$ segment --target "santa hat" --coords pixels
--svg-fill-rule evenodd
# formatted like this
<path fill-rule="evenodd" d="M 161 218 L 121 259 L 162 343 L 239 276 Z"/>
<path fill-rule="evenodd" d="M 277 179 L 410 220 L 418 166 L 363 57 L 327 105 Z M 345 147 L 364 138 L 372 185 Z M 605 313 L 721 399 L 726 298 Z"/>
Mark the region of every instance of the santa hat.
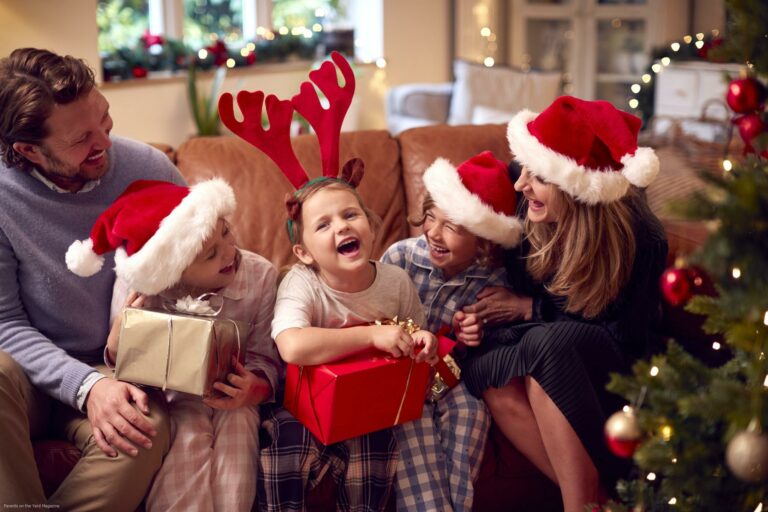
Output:
<path fill-rule="evenodd" d="M 188 188 L 163 181 L 143 180 L 132 183 L 96 221 L 88 239 L 74 242 L 69 248 L 65 257 L 68 268 L 76 274 L 85 277 L 93 275 L 101 269 L 104 259 L 103 254 L 115 250 L 115 272 L 135 290 L 148 295 L 154 295 L 176 284 L 184 271 L 196 258 L 206 240 L 211 236 L 220 218 L 234 212 L 235 198 L 232 188 L 222 179 L 211 179 Z"/>
<path fill-rule="evenodd" d="M 652 148 L 638 147 L 637 139 L 641 124 L 641 119 L 617 109 L 606 101 L 584 101 L 567 95 L 558 98 L 545 110 L 539 114 L 524 110 L 515 115 L 508 125 L 508 140 L 515 159 L 528 169 L 530 173 L 556 185 L 577 200 L 587 204 L 608 203 L 619 199 L 627 193 L 630 185 L 646 188 L 653 180 L 659 171 L 659 161 Z"/>
<path fill-rule="evenodd" d="M 516 195 L 505 164 L 494 157 L 490 151 L 486 151 L 467 160 L 457 168 L 445 159 L 439 158 L 426 170 L 423 179 L 426 188 L 436 205 L 444 212 L 447 217 L 476 235 L 501 245 L 506 248 L 514 247 L 519 243 L 523 227 L 516 215 Z"/>

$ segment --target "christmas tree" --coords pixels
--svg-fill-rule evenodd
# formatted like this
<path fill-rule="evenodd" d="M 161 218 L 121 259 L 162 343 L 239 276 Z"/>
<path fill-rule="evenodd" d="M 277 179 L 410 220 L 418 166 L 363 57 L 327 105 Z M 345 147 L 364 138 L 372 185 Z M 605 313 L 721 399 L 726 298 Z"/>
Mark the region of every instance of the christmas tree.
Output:
<path fill-rule="evenodd" d="M 768 248 L 768 142 L 765 107 L 768 70 L 768 9 L 763 0 L 726 0 L 729 24 L 723 45 L 716 51 L 745 63 L 747 75 L 729 83 L 727 101 L 735 113 L 733 121 L 745 143 L 745 154 L 724 162 L 723 173 L 702 172 L 701 176 L 710 186 L 706 193 L 698 193 L 682 208 L 688 218 L 709 222 L 713 229 L 705 245 L 690 258 L 697 265 L 666 270 L 660 285 L 668 307 L 678 306 L 705 317 L 703 326 L 715 348 L 727 348 L 732 356 L 722 365 L 696 358 L 674 341 L 670 341 L 666 352 L 634 366 L 632 376 L 613 375 L 608 389 L 625 397 L 630 404 L 606 422 L 606 437 L 615 454 L 634 457 L 636 467 L 630 480 L 620 481 L 617 490 L 622 503 L 610 503 L 603 510 L 662 511 L 683 511 L 768 510 Z M 715 287 L 706 286 L 710 275 Z"/>

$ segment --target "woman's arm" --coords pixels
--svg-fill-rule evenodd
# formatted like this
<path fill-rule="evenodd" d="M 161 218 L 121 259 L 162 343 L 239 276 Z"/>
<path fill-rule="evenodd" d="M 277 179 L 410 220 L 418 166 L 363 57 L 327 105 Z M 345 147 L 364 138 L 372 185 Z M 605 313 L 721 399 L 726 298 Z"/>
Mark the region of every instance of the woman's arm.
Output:
<path fill-rule="evenodd" d="M 493 326 L 521 320 L 530 321 L 532 317 L 532 297 L 516 294 L 506 287 L 494 286 L 485 288 L 478 293 L 476 303 L 463 307 L 464 314 L 476 314 L 483 324 Z"/>

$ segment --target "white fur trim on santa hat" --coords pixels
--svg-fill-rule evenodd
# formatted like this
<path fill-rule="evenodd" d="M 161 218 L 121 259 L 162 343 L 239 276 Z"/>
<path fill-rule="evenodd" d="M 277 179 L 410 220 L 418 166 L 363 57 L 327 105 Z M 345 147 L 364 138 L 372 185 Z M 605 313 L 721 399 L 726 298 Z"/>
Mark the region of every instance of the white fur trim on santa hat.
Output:
<path fill-rule="evenodd" d="M 527 125 L 539 115 L 528 110 L 523 110 L 513 117 L 508 126 L 507 135 L 511 150 L 515 159 L 528 169 L 530 173 L 556 185 L 562 190 L 580 201 L 588 204 L 607 203 L 620 199 L 626 194 L 630 185 L 645 186 L 651 182 L 658 171 L 658 160 L 651 148 L 638 148 L 634 155 L 625 155 L 620 162 L 625 166 L 621 173 L 613 169 L 589 169 L 567 156 L 548 148 L 529 132 Z"/>
<path fill-rule="evenodd" d="M 520 221 L 514 216 L 508 216 L 495 212 L 493 208 L 467 189 L 461 180 L 457 170 L 450 162 L 442 158 L 438 158 L 425 172 L 423 178 L 425 186 L 435 203 L 445 214 L 449 218 L 475 235 L 499 244 L 506 248 L 514 247 L 519 243 L 523 229 Z"/>
<path fill-rule="evenodd" d="M 103 256 L 97 255 L 93 250 L 93 241 L 89 238 L 85 240 L 77 240 L 70 245 L 65 256 L 65 260 L 68 268 L 77 275 L 83 277 L 88 277 L 93 275 L 100 271 L 104 262 Z"/>
<path fill-rule="evenodd" d="M 222 179 L 213 179 L 192 186 L 188 195 L 162 220 L 158 229 L 140 250 L 129 256 L 122 247 L 117 249 L 115 256 L 115 272 L 135 290 L 143 294 L 154 295 L 178 283 L 184 270 L 192 263 L 199 253 L 205 240 L 212 234 L 220 217 L 233 213 L 235 206 L 235 197 L 232 188 Z"/>

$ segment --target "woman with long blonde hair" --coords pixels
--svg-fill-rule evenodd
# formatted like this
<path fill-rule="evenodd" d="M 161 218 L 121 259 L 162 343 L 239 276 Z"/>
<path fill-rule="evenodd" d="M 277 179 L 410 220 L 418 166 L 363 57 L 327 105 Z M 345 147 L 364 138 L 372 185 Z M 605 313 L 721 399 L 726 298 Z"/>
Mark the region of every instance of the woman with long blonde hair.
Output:
<path fill-rule="evenodd" d="M 487 288 L 478 295 L 478 302 L 464 309 L 481 317 L 487 330 L 480 347 L 471 352 L 463 367 L 463 377 L 471 393 L 484 398 L 500 430 L 532 462 L 560 488 L 565 512 L 583 510 L 586 504 L 599 502 L 599 488 L 610 488 L 626 463 L 609 453 L 601 433 L 608 414 L 622 404 L 604 390 L 609 372 L 626 370 L 634 359 L 651 351 L 659 341 L 657 330 L 660 309 L 658 283 L 666 262 L 667 244 L 661 225 L 648 208 L 641 188 L 647 186 L 658 172 L 658 161 L 652 149 L 637 147 L 640 120 L 601 101 L 590 102 L 562 96 L 539 115 L 523 110 L 509 124 L 508 137 L 516 162 L 510 167 L 519 174 L 514 187 L 522 195 L 521 214 L 525 216 L 526 239 L 519 253 L 508 255 L 508 272 L 515 281 L 513 290 L 528 289 L 530 297 L 512 294 L 507 288 Z"/>

